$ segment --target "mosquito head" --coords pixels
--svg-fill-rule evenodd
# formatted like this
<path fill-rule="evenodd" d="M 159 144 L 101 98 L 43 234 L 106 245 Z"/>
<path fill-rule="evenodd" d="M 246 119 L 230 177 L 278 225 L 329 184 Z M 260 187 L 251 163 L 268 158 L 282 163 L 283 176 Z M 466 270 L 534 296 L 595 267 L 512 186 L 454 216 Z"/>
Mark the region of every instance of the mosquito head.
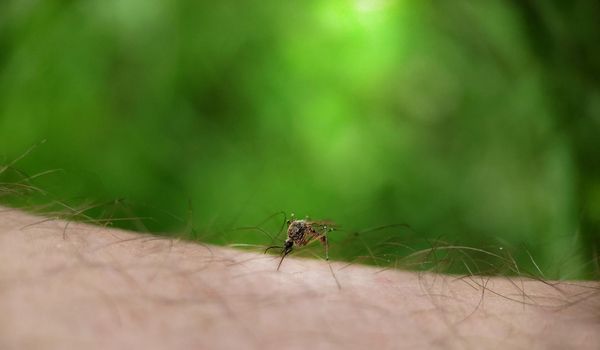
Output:
<path fill-rule="evenodd" d="M 291 251 L 294 243 L 293 242 L 293 241 L 288 239 L 288 240 L 285 241 L 283 249 L 284 254 L 286 254 Z"/>

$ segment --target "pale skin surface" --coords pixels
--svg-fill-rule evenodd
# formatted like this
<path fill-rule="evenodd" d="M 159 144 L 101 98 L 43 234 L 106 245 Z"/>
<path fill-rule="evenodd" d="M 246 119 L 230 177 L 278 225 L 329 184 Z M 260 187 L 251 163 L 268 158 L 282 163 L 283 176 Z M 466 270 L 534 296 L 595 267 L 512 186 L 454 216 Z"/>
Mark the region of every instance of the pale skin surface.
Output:
<path fill-rule="evenodd" d="M 565 282 L 551 286 L 538 281 L 501 278 L 464 278 L 377 269 L 363 266 L 331 263 L 342 289 L 338 289 L 327 262 L 288 257 L 276 273 L 278 257 L 143 235 L 100 227 L 70 223 L 63 239 L 65 221 L 40 222 L 41 218 L 0 207 L 0 349 L 319 349 L 324 348 L 365 349 L 403 349 L 428 348 L 451 349 L 600 349 L 600 300 L 597 283 Z M 487 287 L 484 294 L 478 283 Z"/>

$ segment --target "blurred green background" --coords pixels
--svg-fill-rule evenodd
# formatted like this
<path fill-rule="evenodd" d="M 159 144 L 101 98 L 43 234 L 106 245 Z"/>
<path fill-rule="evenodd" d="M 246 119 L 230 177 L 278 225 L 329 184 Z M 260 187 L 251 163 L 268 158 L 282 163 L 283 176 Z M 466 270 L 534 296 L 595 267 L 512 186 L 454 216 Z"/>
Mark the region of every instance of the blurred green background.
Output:
<path fill-rule="evenodd" d="M 600 4 L 596 1 L 420 1 L 396 0 L 272 1 L 46 0 L 5 0 L 0 3 L 0 159 L 6 165 L 40 140 L 48 140 L 14 165 L 27 175 L 58 168 L 62 171 L 37 178 L 35 183 L 49 193 L 31 200 L 39 204 L 50 197 L 69 203 L 104 202 L 124 198 L 131 214 L 154 219 L 113 223 L 124 227 L 157 232 L 183 232 L 196 239 L 203 232 L 228 232 L 228 236 L 210 235 L 205 239 L 215 242 L 261 243 L 264 238 L 230 228 L 254 225 L 277 211 L 333 220 L 347 230 L 332 234 L 332 246 L 349 232 L 388 223 L 407 223 L 424 243 L 429 238 L 476 247 L 514 247 L 518 263 L 531 265 L 530 253 L 547 277 L 583 278 L 597 274 L 600 229 Z M 400 230 L 363 236 L 366 242 L 409 232 Z M 337 256 L 346 259 L 366 253 L 356 244 Z M 107 214 L 90 209 L 89 216 Z M 3 196 L 5 204 L 16 199 Z"/>

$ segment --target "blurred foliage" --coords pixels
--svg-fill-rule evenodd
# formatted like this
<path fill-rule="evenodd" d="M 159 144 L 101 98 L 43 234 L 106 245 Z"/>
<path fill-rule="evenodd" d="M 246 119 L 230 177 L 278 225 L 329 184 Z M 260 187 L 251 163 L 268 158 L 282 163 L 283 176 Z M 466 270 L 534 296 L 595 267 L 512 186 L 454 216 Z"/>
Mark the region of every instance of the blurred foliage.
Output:
<path fill-rule="evenodd" d="M 0 151 L 6 164 L 41 139 L 48 141 L 19 161 L 18 168 L 30 175 L 58 167 L 63 171 L 36 178 L 37 185 L 65 203 L 92 201 L 114 205 L 128 204 L 129 215 L 155 218 L 143 222 L 114 222 L 123 227 L 160 232 L 186 232 L 195 238 L 202 232 L 223 232 L 230 228 L 252 225 L 278 211 L 334 220 L 347 230 L 331 234 L 332 245 L 344 241 L 346 232 L 389 223 L 408 223 L 422 243 L 428 238 L 476 247 L 524 247 L 515 257 L 519 263 L 531 265 L 530 252 L 547 277 L 588 277 L 597 270 L 600 233 L 600 7 L 598 1 L 412 1 L 404 0 L 264 1 L 257 3 L 239 1 L 77 0 L 7 0 L 0 2 Z M 365 247 L 390 234 L 384 229 L 337 253 L 337 258 L 366 255 Z M 228 232 L 227 242 L 261 241 L 241 230 Z M 107 209 L 100 206 L 85 212 L 91 217 L 105 215 Z M 224 243 L 216 234 L 204 239 Z M 392 233 L 401 238 L 406 230 Z"/>

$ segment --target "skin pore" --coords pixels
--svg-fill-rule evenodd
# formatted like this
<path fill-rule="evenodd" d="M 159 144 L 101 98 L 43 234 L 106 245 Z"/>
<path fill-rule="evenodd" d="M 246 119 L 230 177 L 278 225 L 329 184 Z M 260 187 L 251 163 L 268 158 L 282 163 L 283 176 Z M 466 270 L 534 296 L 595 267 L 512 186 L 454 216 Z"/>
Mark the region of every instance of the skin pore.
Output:
<path fill-rule="evenodd" d="M 159 349 L 172 348 L 195 349 L 311 349 L 315 348 L 376 349 L 430 348 L 449 349 L 597 349 L 600 343 L 600 286 L 597 282 L 541 281 L 515 277 L 498 278 L 454 276 L 390 270 L 333 262 L 331 266 L 342 288 L 338 288 L 326 261 L 289 257 L 277 272 L 278 257 L 71 222 L 65 232 L 66 221 L 47 220 L 0 206 L 0 349 Z"/>

